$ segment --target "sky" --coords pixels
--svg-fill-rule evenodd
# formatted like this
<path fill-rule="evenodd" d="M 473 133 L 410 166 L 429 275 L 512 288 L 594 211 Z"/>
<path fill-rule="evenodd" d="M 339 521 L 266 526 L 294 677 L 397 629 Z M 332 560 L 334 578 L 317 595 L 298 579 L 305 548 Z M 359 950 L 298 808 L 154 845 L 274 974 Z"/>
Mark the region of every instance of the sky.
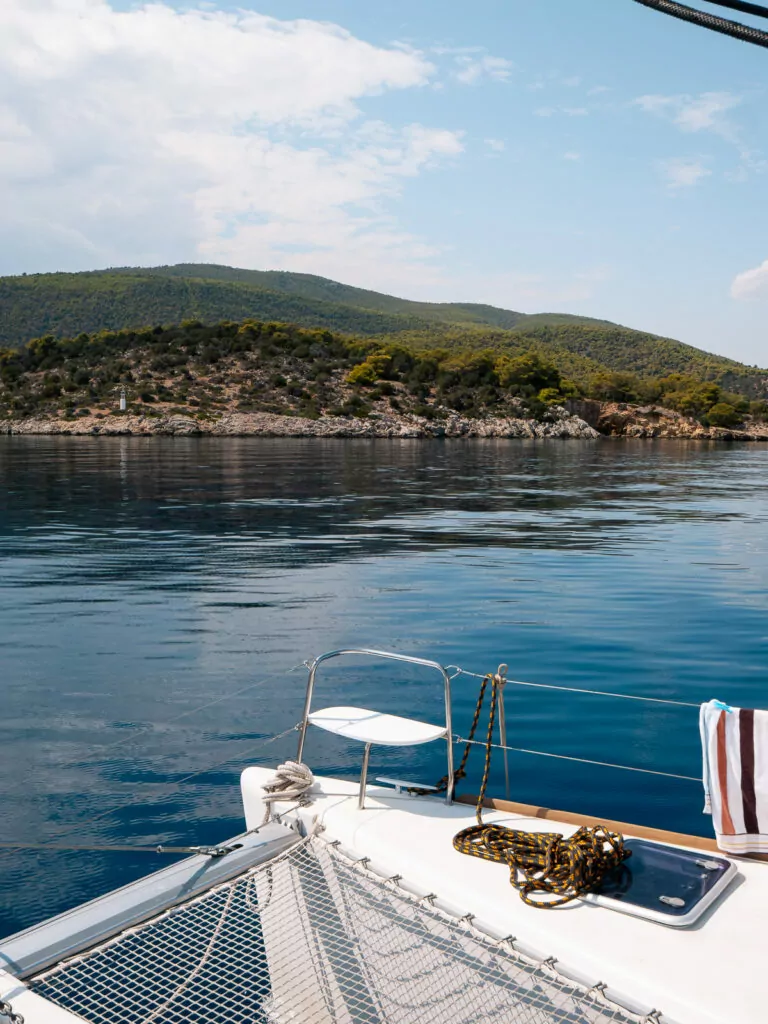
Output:
<path fill-rule="evenodd" d="M 133 3 L 122 0 L 0 0 L 0 275 L 196 262 L 307 272 L 417 300 L 485 302 L 524 312 L 561 311 L 605 318 L 765 367 L 768 358 L 768 52 L 667 18 L 629 0 L 311 0 L 263 0 Z"/>

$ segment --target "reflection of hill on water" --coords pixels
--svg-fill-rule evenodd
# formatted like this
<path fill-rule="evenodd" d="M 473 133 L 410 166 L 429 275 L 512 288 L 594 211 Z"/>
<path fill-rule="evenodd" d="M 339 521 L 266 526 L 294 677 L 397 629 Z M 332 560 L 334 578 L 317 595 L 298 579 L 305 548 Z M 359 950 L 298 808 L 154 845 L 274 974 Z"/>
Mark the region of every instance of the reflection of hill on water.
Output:
<path fill-rule="evenodd" d="M 738 490 L 741 516 L 744 498 L 759 485 L 757 459 L 728 448 L 680 443 L 467 441 L 446 442 L 291 439 L 102 439 L 49 437 L 2 439 L 0 450 L 7 488 L 0 500 L 0 535 L 6 555 L 47 554 L 46 584 L 68 571 L 66 552 L 71 543 L 81 552 L 85 533 L 92 554 L 80 564 L 77 582 L 106 581 L 115 576 L 156 581 L 165 575 L 167 588 L 195 588 L 195 574 L 203 574 L 207 588 L 245 570 L 289 568 L 445 548 L 493 547 L 589 550 L 657 538 L 656 528 L 666 523 L 730 516 L 726 500 Z"/>

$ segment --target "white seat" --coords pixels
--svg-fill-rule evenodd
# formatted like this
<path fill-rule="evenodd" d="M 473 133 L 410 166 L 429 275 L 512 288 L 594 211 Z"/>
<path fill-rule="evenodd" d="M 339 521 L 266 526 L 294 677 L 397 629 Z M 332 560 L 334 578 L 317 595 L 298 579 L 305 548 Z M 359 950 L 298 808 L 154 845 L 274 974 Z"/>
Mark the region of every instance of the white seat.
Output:
<path fill-rule="evenodd" d="M 341 706 L 323 709 L 309 714 L 308 721 L 312 724 L 329 732 L 367 744 L 402 746 L 418 745 L 446 737 L 446 728 L 403 717 L 386 714 L 362 708 Z"/>

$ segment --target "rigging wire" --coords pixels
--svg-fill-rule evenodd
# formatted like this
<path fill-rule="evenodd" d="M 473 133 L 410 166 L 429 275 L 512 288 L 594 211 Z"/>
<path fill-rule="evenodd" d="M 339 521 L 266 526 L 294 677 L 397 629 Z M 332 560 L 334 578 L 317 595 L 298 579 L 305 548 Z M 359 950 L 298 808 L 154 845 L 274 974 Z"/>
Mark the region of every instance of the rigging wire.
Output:
<path fill-rule="evenodd" d="M 505 685 L 513 685 L 592 695 L 671 705 L 699 710 L 702 704 L 681 701 L 667 698 L 661 698 L 649 697 L 632 694 L 620 693 L 583 688 L 569 687 L 550 684 L 536 683 L 510 679 L 505 679 Z M 462 669 L 458 666 L 452 665 L 447 667 L 456 670 L 451 678 L 462 675 L 482 680 L 485 676 Z"/>
<path fill-rule="evenodd" d="M 700 777 L 613 763 L 537 750 L 492 743 L 490 746 L 495 749 L 545 757 L 634 772 L 696 782 L 701 784 L 702 780 Z M 486 742 L 467 738 L 457 735 L 453 739 L 458 744 L 471 744 L 486 747 Z"/>
<path fill-rule="evenodd" d="M 768 7 L 743 0 L 708 0 L 713 5 L 727 8 L 758 17 L 768 18 Z"/>
<path fill-rule="evenodd" d="M 748 43 L 768 48 L 768 32 L 687 6 L 673 0 L 633 0 L 653 10 Z M 727 6 L 737 10 L 747 5 L 736 6 L 736 0 L 730 3 L 722 3 L 721 6 Z M 759 16 L 768 16 L 768 12 L 758 10 Z"/>
<path fill-rule="evenodd" d="M 298 729 L 296 724 L 291 727 L 262 741 L 257 745 L 251 747 L 215 764 L 207 766 L 185 776 L 173 783 L 169 783 L 166 795 L 176 791 L 184 784 L 196 778 L 233 763 L 240 761 L 267 746 L 284 738 Z M 97 814 L 81 822 L 71 823 L 69 827 L 57 829 L 54 836 L 65 835 L 97 822 L 114 813 L 144 804 L 144 798 L 138 798 L 120 805 L 112 806 Z M 41 843 L 39 849 L 65 849 L 62 845 L 52 841 Z M 19 848 L 32 848 L 21 844 L 8 845 L 0 845 L 0 849 Z M 133 852 L 142 848 L 131 847 Z M 157 846 L 153 846 L 153 851 L 157 852 Z M 116 848 L 110 846 L 110 851 Z"/>
<path fill-rule="evenodd" d="M 257 681 L 233 691 L 222 694 L 190 709 L 185 710 L 174 716 L 159 723 L 163 729 L 180 721 L 185 718 L 193 716 L 223 702 L 243 695 L 255 689 L 260 688 L 273 681 L 296 671 L 303 666 L 303 662 L 295 665 L 284 672 L 276 672 Z M 102 756 L 120 747 L 130 743 L 148 731 L 152 731 L 157 723 L 143 723 L 137 730 L 113 742 L 102 744 L 95 744 L 90 748 L 99 750 Z"/>
<path fill-rule="evenodd" d="M 166 726 L 198 713 L 231 698 L 239 696 L 254 689 L 262 687 L 267 683 L 295 672 L 304 663 L 298 663 L 285 672 L 277 672 L 233 692 L 221 695 L 193 708 L 180 713 L 162 724 Z M 174 783 L 158 784 L 171 786 L 168 792 L 173 792 L 184 783 L 241 759 L 291 733 L 297 726 L 293 726 L 288 730 L 259 742 L 259 744 L 223 761 L 205 767 L 185 776 Z M 54 837 L 66 835 L 99 821 L 115 812 L 128 809 L 143 802 L 139 799 L 113 806 L 81 822 L 71 823 L 55 830 Z M 112 743 L 103 745 L 99 748 L 103 756 L 137 738 L 137 734 L 133 733 Z"/>

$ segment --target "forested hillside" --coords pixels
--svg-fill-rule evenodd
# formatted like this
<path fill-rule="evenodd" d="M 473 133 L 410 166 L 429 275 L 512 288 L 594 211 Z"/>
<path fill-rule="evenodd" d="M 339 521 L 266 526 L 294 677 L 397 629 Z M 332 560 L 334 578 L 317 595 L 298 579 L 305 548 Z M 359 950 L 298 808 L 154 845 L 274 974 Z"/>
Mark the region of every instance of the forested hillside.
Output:
<path fill-rule="evenodd" d="M 75 337 L 80 334 L 168 325 L 194 319 L 211 324 L 249 319 L 280 322 L 402 344 L 420 350 L 438 347 L 461 352 L 490 348 L 512 354 L 534 350 L 555 362 L 564 374 L 583 387 L 599 371 L 630 372 L 643 379 L 676 372 L 715 382 L 755 398 L 763 394 L 768 373 L 681 343 L 602 321 L 556 313 L 527 315 L 497 307 L 467 303 L 421 303 L 372 292 L 311 275 L 272 271 L 254 271 L 210 265 L 180 265 L 145 269 L 122 268 L 74 274 L 63 273 L 0 278 L 0 345 L 15 347 L 40 336 Z"/>
<path fill-rule="evenodd" d="M 102 331 L 59 340 L 48 334 L 19 348 L 0 350 L 0 418 L 119 416 L 118 393 L 125 391 L 129 412 L 151 417 L 171 413 L 211 420 L 225 412 L 264 412 L 315 419 L 327 415 L 365 418 L 393 411 L 433 420 L 446 419 L 453 411 L 472 418 L 548 418 L 553 407 L 584 397 L 635 402 L 656 402 L 715 426 L 734 426 L 746 418 L 768 417 L 768 403 L 725 392 L 717 385 L 677 373 L 654 379 L 614 372 L 583 362 L 584 380 L 574 380 L 539 344 L 512 352 L 504 347 L 457 351 L 447 347 L 429 349 L 372 339 L 356 339 L 328 331 L 252 320 L 207 325 L 198 320 L 138 330 Z"/>

